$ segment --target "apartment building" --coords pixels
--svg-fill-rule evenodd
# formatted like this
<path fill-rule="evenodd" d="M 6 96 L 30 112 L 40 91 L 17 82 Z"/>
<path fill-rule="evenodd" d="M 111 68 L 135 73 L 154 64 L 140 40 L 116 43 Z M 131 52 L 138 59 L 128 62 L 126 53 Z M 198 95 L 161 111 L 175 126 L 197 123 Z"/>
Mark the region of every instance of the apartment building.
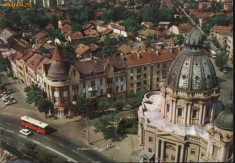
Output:
<path fill-rule="evenodd" d="M 139 90 L 143 89 L 152 90 L 159 90 L 159 83 L 165 79 L 166 78 L 167 70 L 168 69 L 171 62 L 179 52 L 180 48 L 179 47 L 177 48 L 161 49 L 156 51 L 146 52 L 139 52 L 124 56 L 124 60 L 127 68 L 127 91 L 131 91 L 135 93 Z"/>

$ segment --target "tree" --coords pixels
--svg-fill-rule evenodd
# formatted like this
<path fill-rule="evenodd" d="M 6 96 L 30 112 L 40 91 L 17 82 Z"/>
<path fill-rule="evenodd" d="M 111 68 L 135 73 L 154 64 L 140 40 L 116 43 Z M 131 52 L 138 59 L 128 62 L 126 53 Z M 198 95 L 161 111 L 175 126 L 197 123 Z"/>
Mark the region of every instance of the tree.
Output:
<path fill-rule="evenodd" d="M 38 109 L 40 112 L 44 112 L 45 114 L 45 118 L 47 118 L 47 115 L 52 108 L 53 110 L 53 105 L 50 100 L 46 99 L 47 98 L 43 98 L 39 101 L 41 102 L 37 104 Z"/>
<path fill-rule="evenodd" d="M 111 117 L 110 119 L 108 115 L 107 117 L 101 118 L 100 118 L 96 121 L 93 123 L 94 128 L 95 127 L 94 131 L 96 132 L 94 133 L 102 132 L 103 135 L 105 140 L 110 139 L 108 138 L 112 138 L 114 140 L 118 138 L 116 126 L 115 128 L 116 119 L 114 117 L 113 121 Z"/>
<path fill-rule="evenodd" d="M 221 47 L 219 42 L 217 38 L 214 36 L 212 38 L 212 43 L 218 48 L 220 48 Z"/>
<path fill-rule="evenodd" d="M 209 51 L 211 48 L 211 44 L 209 43 L 205 43 L 205 48 Z"/>
<path fill-rule="evenodd" d="M 140 102 L 141 103 L 144 97 L 144 95 L 149 91 L 146 89 L 142 89 L 144 90 L 140 90 L 136 92 L 136 100 L 138 106 Z"/>
<path fill-rule="evenodd" d="M 174 11 L 171 9 L 165 6 L 163 6 L 159 11 L 159 16 L 158 14 L 159 21 L 168 21 L 172 22 L 174 18 Z"/>
<path fill-rule="evenodd" d="M 75 107 L 74 105 L 74 110 L 76 114 L 83 116 L 81 117 L 86 117 L 87 115 L 87 103 L 84 98 L 83 96 L 78 96 L 76 103 Z"/>
<path fill-rule="evenodd" d="M 37 145 L 30 142 L 26 142 L 25 145 L 24 149 L 22 149 L 22 152 L 29 156 L 30 156 L 30 157 L 35 159 L 37 154 L 36 145 L 37 147 Z"/>
<path fill-rule="evenodd" d="M 129 18 L 127 19 L 121 24 L 124 25 L 125 29 L 129 32 L 134 33 L 132 34 L 136 33 L 136 28 L 138 25 L 138 23 L 136 19 L 132 18 Z"/>
<path fill-rule="evenodd" d="M 107 101 L 101 100 L 103 101 L 98 102 L 98 110 L 103 112 L 109 108 L 109 103 Z"/>
<path fill-rule="evenodd" d="M 121 111 L 119 110 L 122 110 L 125 105 L 125 102 L 123 100 L 119 100 L 118 98 L 118 100 L 114 102 L 114 106 L 117 110 Z"/>
<path fill-rule="evenodd" d="M 63 36 L 60 29 L 56 29 L 54 30 L 50 30 L 49 33 L 51 38 L 53 39 L 57 38 L 61 40 L 63 39 Z"/>
<path fill-rule="evenodd" d="M 184 38 L 182 34 L 180 34 L 176 35 L 176 36 L 172 38 L 172 43 L 175 44 L 181 45 L 184 41 Z"/>
<path fill-rule="evenodd" d="M 73 33 L 78 31 L 83 32 L 83 27 L 79 24 L 75 22 L 76 23 L 72 23 L 72 33 Z"/>
<path fill-rule="evenodd" d="M 158 20 L 159 16 L 158 18 L 158 8 L 154 7 L 145 7 L 140 10 L 141 14 L 142 21 L 158 22 L 159 18 Z"/>
<path fill-rule="evenodd" d="M 43 151 L 39 157 L 39 162 L 42 163 L 53 163 L 53 159 L 57 156 L 51 154 L 44 151 L 44 153 Z"/>
<path fill-rule="evenodd" d="M 6 58 L 1 58 L 0 56 L 0 72 L 6 72 L 7 70 L 10 66 L 10 61 Z"/>
<path fill-rule="evenodd" d="M 112 39 L 108 36 L 107 35 L 104 39 L 104 44 L 102 49 L 102 53 L 105 54 L 109 54 L 109 55 L 114 53 L 115 49 L 114 50 L 113 45 L 115 45 L 116 41 L 116 39 Z"/>
<path fill-rule="evenodd" d="M 222 68 L 225 66 L 228 60 L 228 56 L 225 54 L 224 53 L 217 55 L 217 56 L 215 60 L 215 63 L 217 67 Z"/>
<path fill-rule="evenodd" d="M 27 90 L 26 95 L 26 101 L 28 104 L 32 104 L 34 103 L 36 107 L 39 102 L 40 104 L 40 100 L 43 98 L 43 94 L 44 94 L 42 90 L 41 90 L 37 84 L 35 85 L 30 86 L 32 87 L 26 87 L 25 90 L 26 92 Z"/>
<path fill-rule="evenodd" d="M 32 23 L 34 18 L 32 17 L 33 13 L 32 11 L 28 10 L 23 10 L 25 11 L 21 11 L 20 14 L 20 22 L 23 24 L 31 24 Z"/>
<path fill-rule="evenodd" d="M 77 58 L 76 55 L 75 50 L 72 45 L 71 43 L 66 43 L 66 45 L 62 45 L 58 46 L 60 50 L 62 55 L 64 58 L 65 59 L 69 60 L 73 60 Z"/>

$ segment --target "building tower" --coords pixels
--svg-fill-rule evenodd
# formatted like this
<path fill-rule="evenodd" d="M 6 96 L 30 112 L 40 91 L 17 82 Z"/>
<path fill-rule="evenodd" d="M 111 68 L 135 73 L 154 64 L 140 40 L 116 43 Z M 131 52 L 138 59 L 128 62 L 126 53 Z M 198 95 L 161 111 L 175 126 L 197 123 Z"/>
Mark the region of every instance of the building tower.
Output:
<path fill-rule="evenodd" d="M 187 35 L 184 42 L 184 47 L 170 65 L 166 80 L 160 84 L 161 91 L 150 92 L 145 95 L 143 102 L 138 111 L 139 123 L 138 135 L 139 139 L 139 148 L 142 149 L 140 156 L 145 159 L 157 162 L 213 162 L 218 162 L 227 159 L 226 153 L 224 149 L 219 147 L 231 146 L 221 145 L 222 141 L 217 139 L 219 146 L 212 146 L 215 145 L 212 135 L 210 137 L 210 130 L 214 127 L 213 123 L 216 116 L 217 104 L 219 96 L 219 89 L 217 86 L 217 80 L 214 68 L 208 56 L 202 50 L 203 41 L 201 32 L 197 28 L 193 28 Z M 224 114 L 220 113 L 217 118 L 215 125 L 220 126 L 221 122 L 219 117 Z M 231 131 L 232 122 L 229 126 Z M 212 156 L 214 155 L 219 156 L 215 158 Z M 222 126 L 228 123 L 224 122 Z M 220 128 L 215 127 L 217 131 Z"/>
<path fill-rule="evenodd" d="M 72 104 L 70 97 L 70 87 L 71 87 L 69 79 L 69 72 L 70 64 L 63 60 L 62 56 L 59 51 L 58 47 L 56 47 L 53 54 L 51 63 L 45 64 L 43 66 L 43 74 L 44 90 L 46 93 L 48 98 L 50 99 L 54 106 L 54 111 L 53 113 L 62 118 L 70 115 L 70 108 Z"/>

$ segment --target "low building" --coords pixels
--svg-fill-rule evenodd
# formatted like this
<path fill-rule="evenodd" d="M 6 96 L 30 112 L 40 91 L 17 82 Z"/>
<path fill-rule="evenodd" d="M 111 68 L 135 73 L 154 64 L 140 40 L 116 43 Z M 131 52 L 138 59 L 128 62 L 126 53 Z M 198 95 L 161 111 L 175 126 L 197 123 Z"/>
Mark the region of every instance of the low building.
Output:
<path fill-rule="evenodd" d="M 68 6 L 72 3 L 71 2 L 70 0 L 57 0 L 57 6 Z"/>
<path fill-rule="evenodd" d="M 85 37 L 85 39 L 98 38 L 99 36 L 98 32 L 95 30 L 89 29 L 84 31 Z"/>
<path fill-rule="evenodd" d="M 64 26 L 66 24 L 70 25 L 71 24 L 71 20 L 67 19 L 65 20 L 59 20 L 58 23 L 58 28 L 60 28 L 61 30 L 62 26 Z"/>
<path fill-rule="evenodd" d="M 123 36 L 123 37 L 127 37 L 128 36 L 126 30 L 125 32 L 125 27 L 116 23 L 110 23 L 108 26 L 108 28 L 113 29 L 113 33 L 116 33 Z"/>
<path fill-rule="evenodd" d="M 214 25 L 210 30 L 210 37 L 216 37 L 219 42 L 221 46 L 225 48 L 226 52 L 229 56 L 230 59 L 234 58 L 233 57 L 233 26 L 220 26 Z"/>
<path fill-rule="evenodd" d="M 17 73 L 17 77 L 19 81 L 22 86 L 26 86 L 25 69 L 25 65 L 28 59 L 32 57 L 33 56 L 33 52 L 32 49 L 28 49 L 20 51 L 20 52 L 24 54 L 24 56 L 18 59 L 16 59 L 16 65 Z"/>
<path fill-rule="evenodd" d="M 77 55 L 78 58 L 89 58 L 91 55 L 91 48 L 90 47 L 83 44 L 79 44 L 76 49 L 75 51 Z"/>
<path fill-rule="evenodd" d="M 162 22 L 164 21 L 158 23 L 158 28 L 162 28 L 167 30 L 168 29 L 170 28 L 171 24 L 171 22 Z"/>
<path fill-rule="evenodd" d="M 12 31 L 12 30 L 8 28 L 3 28 L 5 29 L 0 30 L 0 43 L 3 42 L 3 44 L 7 44 L 9 41 L 13 40 L 15 35 L 16 35 L 16 33 Z"/>
<path fill-rule="evenodd" d="M 41 44 L 45 43 L 45 40 L 48 36 L 48 32 L 44 31 L 42 31 L 38 33 L 34 36 L 33 37 L 35 41 L 36 44 Z"/>
<path fill-rule="evenodd" d="M 233 11 L 233 3 L 224 3 L 224 10 L 227 11 Z"/>
<path fill-rule="evenodd" d="M 182 23 L 184 24 L 180 24 L 178 27 L 180 35 L 181 34 L 185 37 L 187 34 L 193 27 L 190 23 Z"/>
<path fill-rule="evenodd" d="M 23 54 L 21 52 L 17 51 L 16 50 L 16 54 L 15 52 L 14 54 L 10 56 L 10 60 L 13 73 L 13 76 L 16 77 L 17 77 L 17 71 L 16 60 L 21 58 L 22 56 L 23 58 Z"/>
<path fill-rule="evenodd" d="M 70 33 L 72 28 L 71 25 L 65 24 L 66 25 L 62 26 L 61 31 L 62 34 L 69 33 Z"/>
<path fill-rule="evenodd" d="M 26 64 L 25 65 L 25 77 L 26 81 L 25 79 L 26 83 L 24 83 L 28 86 L 33 86 L 31 85 L 37 84 L 37 75 L 36 71 L 37 67 L 44 58 L 44 57 L 38 54 L 33 54 L 33 56 L 27 60 Z"/>
<path fill-rule="evenodd" d="M 52 4 L 52 0 L 42 0 L 43 6 L 45 8 L 50 8 Z"/>
<path fill-rule="evenodd" d="M 198 8 L 201 9 L 206 9 L 211 7 L 211 2 L 199 2 L 199 4 Z"/>
<path fill-rule="evenodd" d="M 70 34 L 66 37 L 64 38 L 70 42 L 75 43 L 73 44 L 78 44 L 82 42 L 83 40 L 84 42 L 84 37 L 82 33 L 78 31 L 72 34 Z"/>

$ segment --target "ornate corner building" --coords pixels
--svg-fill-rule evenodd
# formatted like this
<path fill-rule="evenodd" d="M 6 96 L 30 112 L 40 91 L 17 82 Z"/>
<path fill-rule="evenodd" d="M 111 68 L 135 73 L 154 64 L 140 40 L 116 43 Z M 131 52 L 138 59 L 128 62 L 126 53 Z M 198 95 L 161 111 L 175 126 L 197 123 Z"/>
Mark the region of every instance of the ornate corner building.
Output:
<path fill-rule="evenodd" d="M 213 65 L 208 57 L 202 50 L 203 41 L 201 32 L 197 28 L 193 28 L 187 35 L 184 44 L 185 46 L 170 65 L 166 80 L 160 84 L 160 91 L 149 92 L 145 96 L 138 112 L 139 122 L 138 136 L 139 140 L 140 156 L 143 159 L 155 162 L 223 162 L 232 161 L 233 155 L 233 123 L 232 104 L 227 104 L 226 109 L 217 115 L 217 104 L 219 96 L 219 90 L 215 71 Z"/>

